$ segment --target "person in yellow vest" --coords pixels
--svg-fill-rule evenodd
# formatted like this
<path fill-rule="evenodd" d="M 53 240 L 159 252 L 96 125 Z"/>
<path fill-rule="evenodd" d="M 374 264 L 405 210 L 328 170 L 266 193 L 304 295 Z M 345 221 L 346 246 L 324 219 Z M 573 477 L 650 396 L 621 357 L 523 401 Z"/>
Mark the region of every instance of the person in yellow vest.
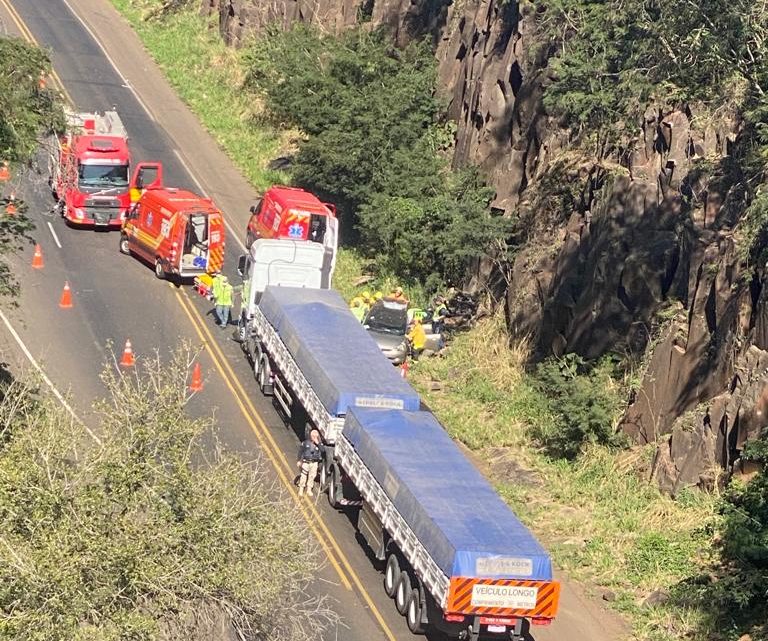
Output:
<path fill-rule="evenodd" d="M 233 303 L 234 288 L 229 282 L 227 277 L 222 275 L 218 292 L 218 296 L 215 300 L 216 308 L 216 314 L 219 319 L 222 330 L 228 326 L 230 313 Z"/>
<path fill-rule="evenodd" d="M 383 292 L 379 291 L 376 291 L 373 296 L 374 302 L 382 299 L 384 295 L 383 296 Z"/>
<path fill-rule="evenodd" d="M 351 300 L 350 309 L 357 320 L 361 323 L 364 321 L 367 312 L 360 297 L 356 297 Z"/>
<path fill-rule="evenodd" d="M 414 360 L 418 360 L 419 356 L 423 352 L 426 345 L 426 334 L 420 318 L 415 318 L 412 326 L 407 336 L 411 346 L 411 352 Z"/>

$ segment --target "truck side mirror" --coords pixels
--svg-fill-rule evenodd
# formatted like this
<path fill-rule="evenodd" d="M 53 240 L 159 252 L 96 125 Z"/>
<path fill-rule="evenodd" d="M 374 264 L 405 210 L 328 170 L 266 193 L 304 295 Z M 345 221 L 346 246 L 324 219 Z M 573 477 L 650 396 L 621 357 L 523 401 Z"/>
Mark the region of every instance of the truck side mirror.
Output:
<path fill-rule="evenodd" d="M 256 212 L 256 207 L 257 206 L 254 205 L 250 206 L 249 210 L 251 214 L 255 214 Z"/>
<path fill-rule="evenodd" d="M 243 254 L 238 257 L 237 271 L 240 277 L 244 277 L 245 270 L 246 266 L 247 255 Z"/>

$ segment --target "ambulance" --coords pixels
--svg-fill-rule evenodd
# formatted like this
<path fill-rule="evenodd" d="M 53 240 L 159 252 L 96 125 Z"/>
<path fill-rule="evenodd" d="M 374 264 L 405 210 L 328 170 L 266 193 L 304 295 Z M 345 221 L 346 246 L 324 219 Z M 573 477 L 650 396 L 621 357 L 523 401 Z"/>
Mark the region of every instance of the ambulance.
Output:
<path fill-rule="evenodd" d="M 321 244 L 335 254 L 338 237 L 338 223 L 335 206 L 321 201 L 313 194 L 302 189 L 282 186 L 273 186 L 266 191 L 256 205 L 250 208 L 251 215 L 246 234 L 246 247 L 250 248 L 254 241 L 260 239 L 286 239 L 296 241 L 312 241 Z"/>
<path fill-rule="evenodd" d="M 143 192 L 127 215 L 122 227 L 119 249 L 123 254 L 132 254 L 153 265 L 158 278 L 194 278 L 207 273 L 215 273 L 222 270 L 224 261 L 225 231 L 222 213 L 209 198 L 204 198 L 183 189 L 164 187 L 155 167 L 152 183 L 148 183 L 145 177 L 137 176 L 138 184 L 144 183 Z M 134 191 L 141 189 L 135 184 L 131 184 Z"/>

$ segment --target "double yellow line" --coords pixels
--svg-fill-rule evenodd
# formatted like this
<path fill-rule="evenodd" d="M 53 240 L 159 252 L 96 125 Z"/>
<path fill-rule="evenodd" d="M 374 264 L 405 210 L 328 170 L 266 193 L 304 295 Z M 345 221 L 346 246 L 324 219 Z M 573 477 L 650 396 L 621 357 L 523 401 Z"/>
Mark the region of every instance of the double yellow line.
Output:
<path fill-rule="evenodd" d="M 348 590 L 357 590 L 389 641 L 396 641 L 395 636 L 387 624 L 376 605 L 314 504 L 304 501 L 299 497 L 293 484 L 295 470 L 283 453 L 250 399 L 250 395 L 241 384 L 223 352 L 211 332 L 210 328 L 185 292 L 172 286 L 176 300 L 190 321 L 212 360 L 216 369 L 235 400 L 244 418 L 258 439 L 262 449 L 292 498 L 298 506 L 310 529 L 320 544 L 343 586 Z M 28 41 L 39 46 L 38 42 L 21 17 L 8 0 L 0 0 L 0 6 L 5 8 L 22 36 Z M 76 105 L 56 72 L 52 68 L 51 77 L 56 87 L 71 106 Z"/>
<path fill-rule="evenodd" d="M 30 43 L 40 46 L 32 33 L 16 10 L 8 0 L 0 0 L 0 4 L 7 11 L 22 37 Z M 57 73 L 52 67 L 50 75 L 56 88 L 60 91 L 66 101 L 70 106 L 74 106 L 74 102 Z"/>

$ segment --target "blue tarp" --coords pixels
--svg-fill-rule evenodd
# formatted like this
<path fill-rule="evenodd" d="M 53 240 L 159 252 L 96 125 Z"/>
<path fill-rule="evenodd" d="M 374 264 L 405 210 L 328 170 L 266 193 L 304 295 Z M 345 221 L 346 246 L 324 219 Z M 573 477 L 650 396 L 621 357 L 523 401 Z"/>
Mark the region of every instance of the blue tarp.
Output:
<path fill-rule="evenodd" d="M 552 580 L 551 562 L 546 552 L 447 434 L 431 413 L 388 410 L 353 409 L 346 417 L 343 433 L 434 560 L 448 577 L 475 577 L 540 580 Z"/>
<path fill-rule="evenodd" d="M 382 353 L 378 345 L 352 314 L 342 297 L 334 290 L 282 287 L 267 287 L 259 304 L 261 311 L 273 326 L 330 415 L 343 416 L 349 407 L 376 407 L 418 410 L 421 404 L 417 392 L 401 378 L 400 373 Z"/>

